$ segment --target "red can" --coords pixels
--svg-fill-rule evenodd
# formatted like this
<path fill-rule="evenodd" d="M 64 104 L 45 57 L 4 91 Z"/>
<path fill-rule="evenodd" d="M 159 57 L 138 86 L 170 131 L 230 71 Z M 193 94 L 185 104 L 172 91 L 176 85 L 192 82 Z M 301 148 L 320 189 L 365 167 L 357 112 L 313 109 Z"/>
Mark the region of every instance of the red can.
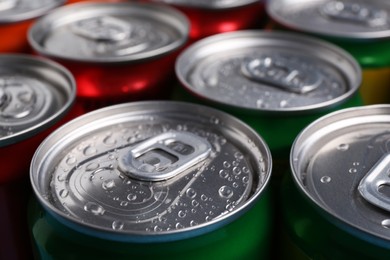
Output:
<path fill-rule="evenodd" d="M 65 0 L 33 0 L 35 1 L 27 0 L 2 0 L 0 3 L 0 33 L 1 37 L 0 46 L 0 53 L 16 52 L 23 53 L 29 52 L 28 44 L 26 35 L 29 27 L 36 18 L 45 14 L 55 8 L 65 3 Z"/>
<path fill-rule="evenodd" d="M 16 55 L 2 54 L 0 58 L 0 162 L 2 169 L 0 176 L 0 229 L 2 233 L 0 240 L 1 247 L 0 254 L 0 259 L 29 259 L 31 255 L 30 244 L 26 222 L 26 210 L 28 198 L 31 194 L 28 178 L 31 159 L 35 151 L 43 139 L 57 127 L 65 121 L 73 118 L 81 113 L 73 105 L 76 94 L 76 89 L 73 77 L 68 70 L 61 66 L 48 60 L 27 55 Z"/>
<path fill-rule="evenodd" d="M 63 64 L 72 72 L 76 79 L 78 88 L 77 97 L 89 109 L 94 109 L 102 106 L 123 102 L 146 99 L 168 98 L 173 84 L 169 83 L 175 79 L 174 68 L 174 61 L 187 40 L 189 31 L 189 23 L 186 17 L 178 11 L 165 5 L 153 3 L 78 3 L 60 8 L 36 22 L 29 31 L 29 41 L 35 51 L 40 54 L 56 60 Z"/>
<path fill-rule="evenodd" d="M 186 14 L 191 23 L 190 38 L 192 42 L 208 36 L 220 33 L 248 29 L 262 28 L 266 19 L 265 6 L 263 0 L 180 0 L 150 0 L 148 1 L 162 2 L 173 6 Z"/>

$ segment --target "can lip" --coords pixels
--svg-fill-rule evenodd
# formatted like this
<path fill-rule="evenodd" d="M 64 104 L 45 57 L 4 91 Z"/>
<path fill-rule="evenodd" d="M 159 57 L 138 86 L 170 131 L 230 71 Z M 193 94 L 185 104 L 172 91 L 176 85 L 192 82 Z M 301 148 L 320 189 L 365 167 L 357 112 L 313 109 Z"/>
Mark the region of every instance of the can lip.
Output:
<path fill-rule="evenodd" d="M 295 33 L 260 30 L 242 30 L 242 31 L 222 33 L 202 39 L 190 46 L 180 54 L 176 61 L 175 67 L 175 71 L 179 81 L 186 90 L 199 98 L 226 108 L 241 111 L 248 113 L 284 114 L 304 114 L 326 110 L 335 106 L 351 98 L 358 90 L 361 83 L 362 74 L 360 65 L 357 62 L 348 52 L 335 45 L 316 38 Z M 242 49 L 248 47 L 256 47 L 283 46 L 283 44 L 290 48 L 295 47 L 301 51 L 319 58 L 325 61 L 342 72 L 344 78 L 348 84 L 348 91 L 334 99 L 302 107 L 270 108 L 260 108 L 248 107 L 244 105 L 228 104 L 218 99 L 210 98 L 206 94 L 196 90 L 188 79 L 188 75 L 195 64 L 200 61 L 205 57 L 212 54 L 226 52 L 237 49 Z M 339 65 L 343 59 L 347 64 Z M 224 43 L 224 47 L 219 46 L 218 43 Z M 328 59 L 327 54 L 332 54 L 332 57 Z M 312 49 L 308 49 L 309 45 Z"/>
<path fill-rule="evenodd" d="M 0 59 L 12 60 L 17 61 L 21 61 L 21 65 L 32 64 L 38 66 L 48 67 L 51 71 L 53 73 L 59 74 L 62 78 L 68 82 L 67 89 L 63 89 L 63 92 L 67 94 L 66 101 L 59 110 L 54 113 L 39 123 L 27 128 L 24 130 L 15 132 L 14 134 L 8 135 L 5 137 L 0 138 L 0 147 L 7 146 L 24 140 L 35 135 L 40 132 L 55 124 L 59 120 L 69 111 L 73 104 L 75 100 L 76 96 L 76 84 L 75 80 L 73 76 L 66 68 L 59 64 L 55 62 L 45 58 L 26 54 L 1 54 Z"/>
<path fill-rule="evenodd" d="M 270 150 L 259 134 L 245 124 L 240 120 L 224 112 L 204 106 L 188 103 L 172 101 L 138 101 L 140 102 L 126 103 L 112 106 L 96 110 L 83 115 L 65 124 L 56 130 L 43 141 L 34 154 L 30 167 L 30 179 L 33 189 L 39 200 L 46 210 L 64 224 L 69 225 L 85 232 L 91 235 L 117 241 L 122 241 L 140 243 L 175 241 L 200 235 L 212 231 L 233 221 L 250 209 L 257 200 L 261 197 L 269 182 L 271 177 L 272 165 L 272 160 Z M 76 133 L 80 136 L 90 131 L 86 130 L 89 126 L 99 124 L 98 122 L 108 125 L 124 116 L 128 118 L 132 116 L 142 116 L 143 110 L 147 112 L 155 111 L 154 108 L 160 108 L 159 112 L 164 111 L 173 111 L 180 113 L 188 113 L 185 111 L 193 111 L 197 112 L 207 110 L 210 114 L 219 116 L 221 120 L 225 120 L 231 123 L 238 124 L 240 131 L 244 131 L 254 143 L 259 145 L 266 166 L 265 175 L 258 181 L 257 186 L 253 185 L 251 196 L 233 210 L 216 218 L 197 225 L 191 226 L 181 229 L 176 229 L 155 233 L 151 233 L 147 231 L 134 231 L 129 230 L 123 231 L 114 230 L 110 228 L 97 226 L 91 223 L 73 217 L 57 208 L 48 201 L 49 193 L 45 189 L 47 176 L 42 176 L 50 167 L 50 160 L 54 158 L 51 153 L 56 147 L 61 140 L 65 142 L 74 139 L 79 140 L 79 136 L 70 136 Z M 174 110 L 178 107 L 182 107 L 181 111 Z M 252 166 L 256 169 L 261 164 Z"/>
<path fill-rule="evenodd" d="M 223 10 L 237 8 L 242 7 L 256 3 L 261 3 L 264 1 L 262 0 L 252 0 L 230 1 L 206 1 L 174 0 L 152 0 L 155 2 L 159 2 L 169 4 L 180 7 L 186 7 L 199 9 L 212 10 L 216 11 L 219 10 Z"/>
<path fill-rule="evenodd" d="M 24 10 L 20 12 L 16 12 L 12 14 L 7 14 L 7 10 L 3 11 L 5 12 L 0 12 L 0 24 L 4 24 L 13 23 L 19 22 L 36 18 L 44 15 L 50 11 L 64 4 L 65 4 L 66 0 L 52 0 L 48 5 L 47 3 L 37 8 L 29 10 Z"/>
<path fill-rule="evenodd" d="M 373 214 L 372 212 L 382 212 L 382 209 L 358 201 L 357 195 L 352 194 L 352 188 L 357 188 L 357 184 L 352 187 L 348 186 L 349 182 L 346 182 L 342 176 L 336 180 L 340 185 L 344 185 L 341 189 L 349 191 L 348 199 L 356 201 L 351 202 L 352 206 L 355 210 L 352 216 L 349 203 L 345 204 L 341 211 L 334 208 L 329 203 L 329 197 L 325 202 L 323 195 L 319 194 L 320 186 L 316 185 L 311 174 L 315 170 L 308 170 L 309 166 L 314 164 L 315 157 L 320 156 L 312 153 L 316 147 L 322 146 L 326 144 L 328 139 L 334 140 L 338 137 L 337 130 L 343 135 L 351 132 L 351 129 L 364 130 L 370 129 L 362 125 L 389 124 L 390 120 L 389 114 L 390 110 L 390 105 L 386 104 L 377 104 L 343 109 L 328 114 L 312 122 L 298 134 L 292 145 L 289 161 L 292 178 L 299 191 L 321 215 L 333 222 L 344 230 L 368 241 L 388 248 L 388 243 L 390 236 L 384 231 L 388 229 L 382 226 L 380 220 L 387 219 L 386 212 Z M 337 196 L 340 191 L 337 187 L 333 187 L 332 192 L 332 197 L 337 197 L 339 201 L 345 199 L 345 194 Z M 365 205 L 361 211 L 355 209 Z M 367 164 L 363 168 L 368 172 Z M 336 170 L 334 168 L 330 168 L 328 172 Z M 338 171 L 338 175 L 343 176 L 342 172 Z M 359 150 L 355 153 L 361 154 L 363 152 Z M 360 175 L 356 175 L 356 182 Z M 331 162 L 330 164 L 337 164 L 337 162 Z M 353 147 L 355 152 L 358 147 Z M 363 134 L 359 138 L 364 139 Z M 317 172 L 321 169 L 317 166 Z M 347 212 L 343 215 L 339 212 Z M 343 162 L 344 165 L 349 162 Z M 386 216 L 384 219 L 380 216 Z M 384 245 L 382 241 L 386 241 Z"/>
<path fill-rule="evenodd" d="M 317 8 L 326 1 L 323 0 L 312 2 L 311 5 L 307 5 L 309 1 L 305 0 L 293 1 L 295 0 L 270 0 L 266 7 L 266 11 L 270 18 L 283 26 L 297 31 L 301 31 L 313 34 L 346 40 L 360 40 L 364 41 L 373 40 L 382 40 L 390 38 L 390 34 L 389 19 L 387 22 L 387 30 L 378 26 L 379 30 L 371 30 L 372 27 L 365 27 L 361 26 L 358 30 L 358 22 L 353 24 L 354 28 L 350 27 L 349 22 L 346 23 L 339 19 L 329 20 L 322 19 L 321 22 L 307 22 L 308 19 L 318 19 L 322 14 L 318 14 L 311 16 L 314 13 L 313 8 Z M 388 18 L 390 15 L 390 6 L 388 2 L 384 1 L 369 1 L 373 6 L 384 7 Z M 368 4 L 367 1 L 344 0 L 342 1 L 332 1 L 330 2 L 350 3 L 348 2 Z M 292 5 L 301 6 L 300 11 L 306 11 L 299 14 L 300 16 L 295 15 L 291 12 L 298 13 L 300 12 L 291 7 Z M 289 6 L 286 10 L 282 5 Z M 286 17 L 286 15 L 291 13 L 290 17 Z"/>
<path fill-rule="evenodd" d="M 37 20 L 30 28 L 27 35 L 28 41 L 36 53 L 55 59 L 85 63 L 98 63 L 102 64 L 125 63 L 138 62 L 166 55 L 182 47 L 187 41 L 189 37 L 189 22 L 185 15 L 173 8 L 162 4 L 150 3 L 102 3 L 98 2 L 94 3 L 81 2 L 58 8 L 49 14 Z M 168 25 L 175 29 L 180 34 L 180 38 L 167 45 L 156 49 L 124 56 L 84 57 L 69 56 L 65 53 L 61 53 L 48 50 L 44 45 L 44 40 L 50 32 L 75 20 L 75 17 L 88 17 L 88 12 L 95 14 L 105 14 L 106 10 L 112 12 L 119 12 L 124 13 L 126 12 L 145 13 L 145 17 L 155 17 L 160 19 Z"/>

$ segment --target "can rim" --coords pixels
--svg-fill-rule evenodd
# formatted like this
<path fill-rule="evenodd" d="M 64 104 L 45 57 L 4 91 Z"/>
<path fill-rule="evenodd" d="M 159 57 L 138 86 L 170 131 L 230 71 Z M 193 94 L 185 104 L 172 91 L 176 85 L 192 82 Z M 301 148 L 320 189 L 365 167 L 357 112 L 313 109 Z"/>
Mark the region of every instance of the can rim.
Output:
<path fill-rule="evenodd" d="M 66 89 L 68 96 L 66 101 L 62 107 L 58 111 L 47 118 L 43 120 L 39 123 L 26 129 L 7 136 L 4 138 L 0 138 L 0 147 L 8 146 L 26 139 L 33 136 L 55 124 L 57 122 L 70 110 L 75 101 L 76 97 L 76 83 L 74 78 L 70 71 L 63 66 L 54 61 L 47 59 L 47 58 L 24 54 L 2 54 L 0 58 L 19 60 L 37 64 L 38 63 L 42 65 L 48 66 L 64 77 L 64 78 L 69 84 L 69 89 Z"/>
<path fill-rule="evenodd" d="M 255 202 L 262 197 L 270 181 L 272 169 L 272 160 L 271 153 L 265 141 L 260 135 L 241 120 L 222 111 L 202 105 L 176 101 L 139 101 L 137 102 L 119 104 L 99 109 L 85 114 L 74 119 L 58 128 L 52 133 L 40 144 L 33 157 L 30 166 L 30 179 L 33 190 L 40 203 L 47 211 L 59 221 L 64 224 L 78 230 L 82 230 L 90 235 L 110 240 L 140 243 L 145 243 L 175 241 L 197 236 L 210 232 L 230 223 L 252 208 Z M 54 149 L 50 142 L 54 140 L 55 144 L 58 145 L 58 140 L 68 140 L 70 134 L 76 131 L 81 132 L 96 119 L 101 121 L 103 115 L 105 120 L 110 116 L 114 119 L 118 119 L 121 115 L 120 111 L 125 110 L 121 116 L 139 115 L 143 113 L 142 107 L 147 109 L 144 111 L 152 111 L 151 107 L 165 108 L 158 111 L 171 111 L 177 106 L 184 108 L 182 111 L 207 111 L 219 116 L 223 120 L 239 125 L 239 131 L 245 131 L 252 141 L 261 145 L 260 149 L 264 158 L 267 162 L 267 167 L 265 176 L 252 192 L 253 193 L 243 204 L 231 211 L 217 218 L 201 224 L 177 230 L 163 231 L 151 234 L 146 231 L 121 231 L 115 230 L 105 227 L 97 227 L 97 226 L 79 219 L 73 218 L 57 208 L 44 198 L 45 194 L 43 188 L 45 184 L 40 172 L 47 172 L 48 164 L 46 161 L 54 157 L 49 153 Z M 44 152 L 45 147 L 50 147 L 49 152 Z M 256 172 L 261 170 L 256 168 Z"/>
<path fill-rule="evenodd" d="M 246 113 L 286 114 L 305 114 L 319 111 L 323 111 L 333 107 L 351 98 L 358 90 L 362 81 L 362 73 L 361 68 L 357 61 L 347 52 L 341 48 L 331 43 L 312 37 L 289 32 L 281 32 L 261 30 L 244 30 L 240 31 L 223 33 L 207 37 L 193 44 L 184 50 L 178 57 L 175 64 L 175 72 L 181 85 L 190 93 L 202 99 L 233 110 L 246 111 Z M 354 77 L 348 77 L 345 72 L 343 76 L 348 82 L 348 91 L 334 99 L 311 105 L 303 107 L 275 108 L 268 109 L 260 108 L 252 108 L 231 104 L 227 104 L 218 100 L 208 98 L 205 94 L 194 90 L 190 82 L 186 79 L 187 75 L 182 70 L 187 60 L 191 60 L 190 57 L 210 45 L 225 41 L 234 40 L 238 39 L 243 40 L 248 39 L 266 42 L 272 40 L 290 41 L 289 44 L 295 44 L 301 47 L 305 44 L 318 47 L 315 52 L 320 53 L 323 49 L 338 55 L 348 62 L 355 73 Z M 336 61 L 331 64 L 339 70 L 343 69 Z"/>
<path fill-rule="evenodd" d="M 195 1 L 188 1 L 188 3 L 182 2 L 183 1 L 167 0 L 152 0 L 155 2 L 159 2 L 168 4 L 179 7 L 190 8 L 207 10 L 211 10 L 215 11 L 220 10 L 225 10 L 243 7 L 256 3 L 261 4 L 263 3 L 263 0 L 246 0 L 236 1 L 233 3 L 228 4 L 230 5 L 207 4 L 203 3 L 198 3 Z"/>
<path fill-rule="evenodd" d="M 97 2 L 93 3 L 81 2 L 58 8 L 49 14 L 39 19 L 30 28 L 27 35 L 29 44 L 32 46 L 33 50 L 42 55 L 53 59 L 57 59 L 82 63 L 91 63 L 104 64 L 125 63 L 138 62 L 166 55 L 182 47 L 187 41 L 189 37 L 189 30 L 190 26 L 187 18 L 183 13 L 176 9 L 163 4 L 147 3 L 105 3 Z M 42 45 L 42 41 L 50 31 L 69 22 L 70 17 L 74 16 L 77 11 L 81 12 L 86 11 L 101 12 L 106 9 L 123 11 L 124 10 L 138 11 L 141 10 L 152 12 L 148 16 L 156 15 L 167 19 L 169 26 L 177 25 L 175 29 L 180 33 L 180 38 L 170 44 L 157 49 L 126 56 L 110 57 L 70 57 L 65 53 L 56 53 L 48 50 Z"/>

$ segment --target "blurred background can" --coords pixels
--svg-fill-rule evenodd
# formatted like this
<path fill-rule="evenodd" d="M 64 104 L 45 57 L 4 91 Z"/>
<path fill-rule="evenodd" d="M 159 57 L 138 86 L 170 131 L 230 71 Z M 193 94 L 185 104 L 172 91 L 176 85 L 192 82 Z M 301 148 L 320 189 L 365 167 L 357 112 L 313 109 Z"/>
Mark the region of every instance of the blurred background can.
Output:
<path fill-rule="evenodd" d="M 195 43 L 181 53 L 176 62 L 176 73 L 181 84 L 174 93 L 173 98 L 181 100 L 204 103 L 223 109 L 238 117 L 260 132 L 270 148 L 273 157 L 274 167 L 273 176 L 278 176 L 289 169 L 288 161 L 291 145 L 298 134 L 304 127 L 315 119 L 329 112 L 345 107 L 361 105 L 362 103 L 358 90 L 361 82 L 361 69 L 355 60 L 347 52 L 336 46 L 317 39 L 297 34 L 282 32 L 270 32 L 259 30 L 247 30 L 249 31 L 231 32 L 208 37 Z"/>
<path fill-rule="evenodd" d="M 218 0 L 146 0 L 144 1 L 166 3 L 182 11 L 189 19 L 191 24 L 190 37 L 191 42 L 195 41 L 208 36 L 220 33 L 248 29 L 259 29 L 264 26 L 266 21 L 265 4 L 263 0 L 236 0 L 232 1 Z"/>
<path fill-rule="evenodd" d="M 33 187 L 38 200 L 31 203 L 29 214 L 31 231 L 35 246 L 36 259 L 104 259 L 108 258 L 119 259 L 139 258 L 146 259 L 268 259 L 271 214 L 267 188 L 271 173 L 272 161 L 268 147 L 258 134 L 241 121 L 225 113 L 205 106 L 171 101 L 144 101 L 117 105 L 96 110 L 74 120 L 56 131 L 45 140 L 35 154 L 32 162 L 30 175 Z"/>
<path fill-rule="evenodd" d="M 267 2 L 267 13 L 273 23 L 270 28 L 295 30 L 293 31 L 314 35 L 338 45 L 352 54 L 362 67 L 363 73 L 361 91 L 364 104 L 390 103 L 390 2 L 379 0 L 366 1 L 362 0 L 334 0 L 330 1 L 324 0 L 317 1 L 307 0 L 271 0 Z"/>
<path fill-rule="evenodd" d="M 27 202 L 32 193 L 29 182 L 29 168 L 33 154 L 43 139 L 56 127 L 65 121 L 78 115 L 72 106 L 75 99 L 76 89 L 73 77 L 65 68 L 45 59 L 27 55 L 11 55 L 1 54 L 0 59 L 0 162 L 2 169 L 0 176 L 0 229 L 2 229 L 0 259 L 29 259 L 31 255 L 31 248 L 27 226 Z"/>
<path fill-rule="evenodd" d="M 2 0 L 0 3 L 0 33 L 1 37 L 0 46 L 0 53 L 28 53 L 30 50 L 27 39 L 27 32 L 29 27 L 34 21 L 37 18 L 64 4 L 66 0 Z"/>
<path fill-rule="evenodd" d="M 29 41 L 35 51 L 44 56 L 49 57 L 61 63 L 69 69 L 76 78 L 77 86 L 77 99 L 89 109 L 94 109 L 103 106 L 122 102 L 146 99 L 160 99 L 169 97 L 171 89 L 169 84 L 174 78 L 174 63 L 177 55 L 187 40 L 189 31 L 189 24 L 187 18 L 177 10 L 160 4 L 133 3 L 77 3 L 60 8 L 36 22 L 29 31 Z"/>
<path fill-rule="evenodd" d="M 390 209 L 389 176 L 390 149 L 389 144 L 390 105 L 372 105 L 355 108 L 344 109 L 327 115 L 319 119 L 307 127 L 296 139 L 291 154 L 291 166 L 292 174 L 288 176 L 283 184 L 281 209 L 282 208 L 287 240 L 293 251 L 285 250 L 287 255 L 286 259 L 344 259 L 354 257 L 361 259 L 386 259 L 390 258 L 389 213 Z M 292 258 L 291 252 L 298 252 L 297 257 Z"/>

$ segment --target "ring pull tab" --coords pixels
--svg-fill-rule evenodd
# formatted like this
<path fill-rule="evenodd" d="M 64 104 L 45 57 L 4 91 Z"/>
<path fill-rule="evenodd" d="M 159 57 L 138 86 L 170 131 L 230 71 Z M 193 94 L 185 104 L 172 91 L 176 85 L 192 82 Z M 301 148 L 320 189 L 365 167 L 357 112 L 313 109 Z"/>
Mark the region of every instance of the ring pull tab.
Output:
<path fill-rule="evenodd" d="M 0 10 L 3 11 L 1 10 L 6 10 L 14 8 L 16 6 L 17 0 L 0 0 Z"/>
<path fill-rule="evenodd" d="M 72 31 L 76 34 L 85 38 L 96 41 L 105 42 L 118 42 L 126 39 L 130 37 L 131 31 L 131 26 L 123 20 L 113 17 L 107 16 L 102 17 L 98 17 L 90 18 L 78 21 L 72 24 Z"/>
<path fill-rule="evenodd" d="M 376 163 L 359 183 L 358 190 L 365 200 L 372 204 L 385 210 L 390 212 L 390 193 L 385 191 L 390 188 L 390 152 L 381 157 L 377 163 Z"/>
<path fill-rule="evenodd" d="M 206 159 L 209 155 L 211 151 L 211 146 L 208 141 L 196 135 L 186 132 L 179 132 L 174 131 L 167 132 L 146 140 L 130 148 L 123 149 L 119 158 L 119 169 L 130 177 L 145 181 L 158 181 L 170 179 L 198 163 Z"/>
<path fill-rule="evenodd" d="M 0 86 L 0 113 L 1 117 L 11 119 L 19 119 L 24 118 L 31 114 L 34 109 L 35 104 L 37 99 L 36 94 L 32 88 L 25 84 L 14 81 L 9 80 L 8 82 L 4 80 Z"/>
<path fill-rule="evenodd" d="M 332 1 L 323 5 L 320 9 L 320 13 L 329 18 L 342 21 L 354 23 L 359 23 L 371 27 L 382 26 L 387 24 L 388 16 L 386 11 L 379 9 L 367 4 L 355 3 L 348 3 L 341 1 Z"/>
<path fill-rule="evenodd" d="M 301 94 L 305 94 L 318 88 L 322 82 L 322 76 L 315 70 L 305 66 L 303 63 L 295 62 L 282 57 L 269 55 L 251 59 L 243 62 L 241 68 L 242 74 L 249 79 L 260 83 L 264 83 L 277 88 L 294 93 Z"/>

